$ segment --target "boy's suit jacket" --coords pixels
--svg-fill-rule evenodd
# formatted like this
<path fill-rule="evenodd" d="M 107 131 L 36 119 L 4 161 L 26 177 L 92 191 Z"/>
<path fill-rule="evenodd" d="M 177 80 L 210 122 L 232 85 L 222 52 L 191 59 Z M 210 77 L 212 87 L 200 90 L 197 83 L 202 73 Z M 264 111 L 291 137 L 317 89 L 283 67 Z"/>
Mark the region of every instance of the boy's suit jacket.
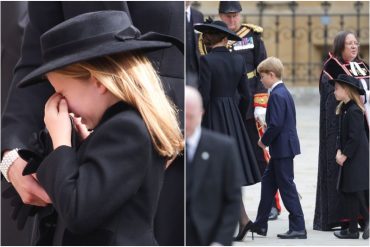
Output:
<path fill-rule="evenodd" d="M 190 204 L 187 217 L 190 217 L 198 234 L 201 245 L 209 245 L 213 242 L 217 242 L 226 245 L 231 245 L 233 236 L 239 216 L 241 194 L 236 163 L 240 161 L 234 140 L 226 136 L 202 128 L 201 137 L 191 165 L 192 170 L 191 172 L 192 184 L 190 194 Z"/>
<path fill-rule="evenodd" d="M 298 154 L 300 154 L 300 146 L 296 128 L 296 115 L 294 102 L 292 97 L 283 83 L 276 86 L 271 92 L 269 97 L 266 115 L 267 128 L 261 140 L 264 145 L 269 146 L 269 151 L 272 158 L 282 158 L 293 157 Z"/>

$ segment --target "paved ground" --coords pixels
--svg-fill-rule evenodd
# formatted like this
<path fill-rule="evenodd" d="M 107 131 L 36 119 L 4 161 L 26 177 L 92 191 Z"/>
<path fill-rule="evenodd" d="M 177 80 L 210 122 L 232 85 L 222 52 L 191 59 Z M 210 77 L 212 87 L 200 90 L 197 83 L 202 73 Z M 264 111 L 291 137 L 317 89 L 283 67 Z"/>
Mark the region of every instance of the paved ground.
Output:
<path fill-rule="evenodd" d="M 277 233 L 282 233 L 288 231 L 288 213 L 284 207 L 278 220 L 269 222 L 269 229 L 266 237 L 255 235 L 253 241 L 250 233 L 245 237 L 243 242 L 234 242 L 234 245 L 261 246 L 277 245 L 281 246 L 304 245 L 311 245 L 352 246 L 369 246 L 369 241 L 366 241 L 361 238 L 357 240 L 341 240 L 336 238 L 332 232 L 313 231 L 313 218 L 315 207 L 316 190 L 318 158 L 319 130 L 319 96 L 317 88 L 307 88 L 303 89 L 295 89 L 291 91 L 295 99 L 297 112 L 297 123 L 298 133 L 301 144 L 301 152 L 303 153 L 295 158 L 295 181 L 298 190 L 302 197 L 301 203 L 304 211 L 308 236 L 308 240 L 281 240 L 276 237 Z M 259 184 L 243 188 L 243 198 L 247 212 L 253 221 L 256 217 L 257 209 L 260 197 L 260 182 Z"/>

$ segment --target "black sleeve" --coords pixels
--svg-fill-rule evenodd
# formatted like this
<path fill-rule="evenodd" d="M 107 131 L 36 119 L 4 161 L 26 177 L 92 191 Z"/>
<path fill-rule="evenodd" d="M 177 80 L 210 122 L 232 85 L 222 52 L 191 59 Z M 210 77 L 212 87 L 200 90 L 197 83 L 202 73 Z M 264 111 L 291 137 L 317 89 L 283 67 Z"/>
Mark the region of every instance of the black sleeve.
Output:
<path fill-rule="evenodd" d="M 201 55 L 200 59 L 199 74 L 199 91 L 203 99 L 203 105 L 204 109 L 206 109 L 209 103 L 210 99 L 211 83 L 212 77 L 211 73 L 211 69 L 205 57 Z"/>
<path fill-rule="evenodd" d="M 33 132 L 37 132 L 44 127 L 43 116 L 45 103 L 53 91 L 52 87 L 46 83 L 41 84 L 22 89 L 16 87 L 17 83 L 26 75 L 36 68 L 42 63 L 39 39 L 40 33 L 34 27 L 32 24 L 28 23 L 26 27 L 22 44 L 21 57 L 15 69 L 11 87 L 6 105 L 2 117 L 2 136 L 1 140 L 2 144 L 2 151 L 4 150 L 16 148 L 25 148 L 29 138 Z"/>
<path fill-rule="evenodd" d="M 137 192 L 150 166 L 150 162 L 153 150 L 150 137 L 144 124 L 141 119 L 125 115 L 106 123 L 101 128 L 92 133 L 86 147 L 86 152 L 82 157 L 78 157 L 75 151 L 70 147 L 62 146 L 54 150 L 41 164 L 37 172 L 37 176 L 41 184 L 52 199 L 53 205 L 69 230 L 75 233 L 85 233 L 93 230 L 98 227 Z M 98 208 L 100 210 L 92 210 Z"/>
<path fill-rule="evenodd" d="M 247 98 L 248 98 L 252 95 L 251 94 L 250 90 L 248 86 L 248 82 L 247 77 L 245 71 L 247 70 L 246 67 L 243 57 L 242 60 L 243 66 L 242 64 L 243 69 L 241 70 L 245 73 L 242 73 L 240 80 L 239 79 L 238 90 L 239 94 Z"/>

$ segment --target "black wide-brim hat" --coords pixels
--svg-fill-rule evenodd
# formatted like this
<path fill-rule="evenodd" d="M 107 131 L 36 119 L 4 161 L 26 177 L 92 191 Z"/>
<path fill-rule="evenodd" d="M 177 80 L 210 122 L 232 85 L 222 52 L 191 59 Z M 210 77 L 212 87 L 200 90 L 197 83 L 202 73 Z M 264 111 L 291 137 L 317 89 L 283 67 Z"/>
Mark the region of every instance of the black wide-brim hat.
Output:
<path fill-rule="evenodd" d="M 205 33 L 210 32 L 212 33 L 217 32 L 226 34 L 228 39 L 231 40 L 239 41 L 242 40 L 236 33 L 228 29 L 227 25 L 222 21 L 213 21 L 209 23 L 198 24 L 194 25 L 194 29 L 200 32 Z"/>
<path fill-rule="evenodd" d="M 329 80 L 329 83 L 334 86 L 335 82 L 343 83 L 353 87 L 358 91 L 360 95 L 364 95 L 365 93 L 365 91 L 362 86 L 361 82 L 357 79 L 353 77 L 346 74 L 341 74 L 335 79 Z"/>
<path fill-rule="evenodd" d="M 79 62 L 95 58 L 122 52 L 143 51 L 144 52 L 167 48 L 175 44 L 179 47 L 180 41 L 173 37 L 154 32 L 149 32 L 142 35 L 140 31 L 132 25 L 131 20 L 125 12 L 121 11 L 99 11 L 79 15 L 65 21 L 57 25 L 46 32 L 40 37 L 43 64 L 22 79 L 17 87 L 24 87 L 38 83 L 43 81 L 42 76 L 51 71 Z"/>

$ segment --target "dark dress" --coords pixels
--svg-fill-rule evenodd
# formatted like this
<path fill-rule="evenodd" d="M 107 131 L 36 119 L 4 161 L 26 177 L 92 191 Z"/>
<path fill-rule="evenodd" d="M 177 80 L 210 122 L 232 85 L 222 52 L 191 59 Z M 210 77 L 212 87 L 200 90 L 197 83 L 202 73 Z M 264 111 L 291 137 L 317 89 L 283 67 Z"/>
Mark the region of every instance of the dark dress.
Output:
<path fill-rule="evenodd" d="M 242 24 L 240 28 L 236 33 L 243 41 L 229 41 L 227 47 L 231 53 L 239 54 L 243 57 L 245 64 L 245 71 L 247 75 L 246 83 L 247 83 L 249 90 L 249 96 L 241 96 L 238 105 L 247 133 L 252 145 L 259 167 L 261 175 L 263 173 L 267 165 L 262 149 L 257 144 L 260 137 L 259 136 L 256 126 L 256 121 L 254 117 L 254 110 L 255 108 L 254 103 L 257 98 L 268 97 L 267 90 L 260 81 L 260 76 L 255 72 L 257 67 L 267 56 L 265 46 L 261 37 L 263 29 L 262 28 L 252 24 Z M 204 45 L 202 35 L 200 35 L 198 44 L 203 44 L 199 46 L 199 51 L 201 55 L 207 54 L 206 46 Z"/>
<path fill-rule="evenodd" d="M 241 167 L 237 168 L 242 176 L 242 185 L 251 185 L 260 181 L 261 176 L 255 156 L 238 107 L 238 103 L 235 97 L 238 93 L 247 97 L 249 93 L 246 82 L 245 71 L 245 64 L 242 56 L 230 53 L 225 47 L 216 47 L 208 54 L 200 58 L 200 83 L 199 90 L 203 98 L 204 107 L 205 111 L 202 124 L 206 128 L 228 135 L 235 138 L 241 158 Z"/>
<path fill-rule="evenodd" d="M 328 83 L 329 79 L 337 78 L 338 74 L 347 74 L 355 77 L 348 68 L 350 64 L 345 64 L 342 60 L 335 58 L 329 53 L 329 59 L 325 62 L 323 70 L 321 74 L 319 86 L 320 94 L 320 130 L 319 134 L 320 138 L 319 147 L 319 155 L 318 174 L 316 200 L 313 228 L 315 230 L 319 230 L 326 231 L 330 230 L 334 227 L 339 226 L 341 221 L 345 219 L 345 215 L 341 215 L 335 209 L 339 202 L 338 201 L 339 195 L 336 189 L 339 167 L 336 163 L 335 159 L 336 153 L 336 141 L 338 129 L 338 118 L 335 114 L 335 110 L 338 103 L 335 98 L 334 93 L 334 87 Z M 368 67 L 365 63 L 361 62 L 360 65 L 366 71 L 367 75 L 365 79 L 368 83 L 369 72 Z"/>

